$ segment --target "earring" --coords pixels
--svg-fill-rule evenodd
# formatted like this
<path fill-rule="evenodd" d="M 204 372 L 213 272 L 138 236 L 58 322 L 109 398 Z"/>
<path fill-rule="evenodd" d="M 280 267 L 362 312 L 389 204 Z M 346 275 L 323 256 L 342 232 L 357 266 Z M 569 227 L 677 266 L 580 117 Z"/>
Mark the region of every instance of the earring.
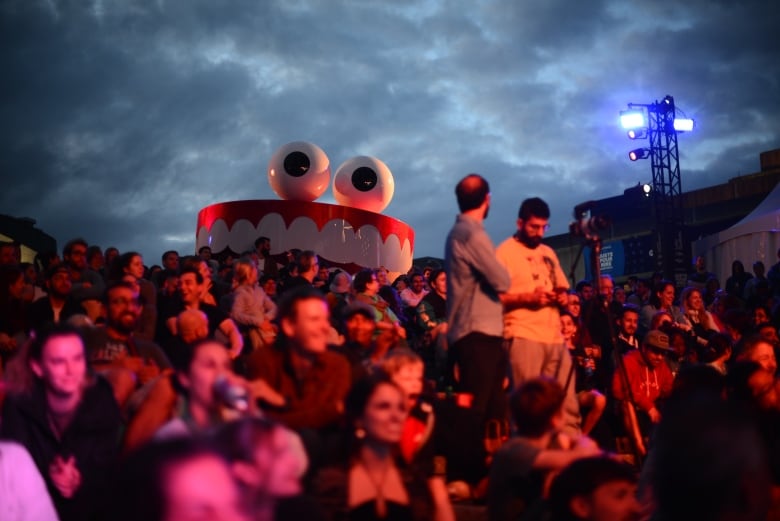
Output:
<path fill-rule="evenodd" d="M 362 440 L 366 436 L 366 432 L 363 428 L 359 427 L 356 427 L 354 433 L 355 437 Z"/>

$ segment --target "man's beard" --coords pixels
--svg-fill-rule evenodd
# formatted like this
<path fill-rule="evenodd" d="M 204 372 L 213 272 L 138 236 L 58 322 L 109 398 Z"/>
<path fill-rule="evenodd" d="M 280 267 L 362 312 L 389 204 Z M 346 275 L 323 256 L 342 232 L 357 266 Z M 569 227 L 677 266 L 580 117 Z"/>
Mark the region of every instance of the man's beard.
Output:
<path fill-rule="evenodd" d="M 117 321 L 112 321 L 111 327 L 121 333 L 127 335 L 133 333 L 137 326 L 139 317 L 128 313 L 119 316 Z M 127 318 L 128 315 L 132 316 L 132 320 Z"/>
<path fill-rule="evenodd" d="M 527 247 L 531 249 L 535 249 L 540 245 L 542 241 L 542 237 L 532 237 L 528 236 L 522 228 L 519 229 L 517 234 L 518 240 L 522 243 Z"/>

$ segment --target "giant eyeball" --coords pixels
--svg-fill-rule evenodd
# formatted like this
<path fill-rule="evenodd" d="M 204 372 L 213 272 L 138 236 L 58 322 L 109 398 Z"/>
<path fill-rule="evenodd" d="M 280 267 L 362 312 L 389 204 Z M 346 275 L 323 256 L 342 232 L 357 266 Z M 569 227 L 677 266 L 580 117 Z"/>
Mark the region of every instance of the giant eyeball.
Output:
<path fill-rule="evenodd" d="M 334 177 L 333 190 L 334 197 L 339 204 L 378 213 L 384 210 L 390 202 L 394 193 L 394 180 L 392 174 L 386 165 L 379 159 L 367 156 L 359 156 L 347 160 L 339 166 Z"/>
<path fill-rule="evenodd" d="M 315 144 L 302 141 L 287 143 L 276 150 L 269 161 L 267 172 L 270 186 L 279 197 L 286 200 L 313 201 L 322 195 L 327 189 L 330 182 L 330 164 L 327 155 Z"/>

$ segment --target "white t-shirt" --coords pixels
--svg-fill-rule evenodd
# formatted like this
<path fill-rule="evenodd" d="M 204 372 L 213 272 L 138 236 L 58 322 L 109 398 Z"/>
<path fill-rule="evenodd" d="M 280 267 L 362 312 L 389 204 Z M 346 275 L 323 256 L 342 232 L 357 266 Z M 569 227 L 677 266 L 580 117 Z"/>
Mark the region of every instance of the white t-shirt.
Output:
<path fill-rule="evenodd" d="M 532 250 L 512 236 L 499 245 L 496 251 L 497 258 L 510 274 L 511 282 L 508 293 L 532 293 L 538 286 L 547 291 L 569 288 L 569 283 L 560 266 L 556 253 L 549 246 L 542 244 Z M 552 304 L 539 309 L 518 308 L 504 314 L 504 338 L 516 337 L 545 343 L 562 343 L 560 316 L 557 305 Z"/>

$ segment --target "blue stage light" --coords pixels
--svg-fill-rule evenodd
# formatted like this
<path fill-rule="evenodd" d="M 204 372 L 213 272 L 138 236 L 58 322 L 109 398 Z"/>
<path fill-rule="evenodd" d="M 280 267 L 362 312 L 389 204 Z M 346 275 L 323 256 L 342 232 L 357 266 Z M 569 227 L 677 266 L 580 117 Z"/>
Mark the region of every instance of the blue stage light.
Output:
<path fill-rule="evenodd" d="M 628 137 L 633 140 L 638 139 L 644 139 L 646 136 L 646 131 L 643 129 L 630 129 L 627 133 Z"/>
<path fill-rule="evenodd" d="M 689 132 L 693 130 L 694 126 L 694 120 L 686 118 L 674 118 L 674 127 L 675 131 L 680 132 Z"/>
<path fill-rule="evenodd" d="M 639 159 L 643 159 L 648 158 L 649 150 L 645 148 L 640 148 L 632 150 L 628 153 L 630 161 L 635 161 Z"/>
<path fill-rule="evenodd" d="M 631 110 L 621 112 L 620 116 L 621 126 L 625 129 L 638 129 L 646 127 L 644 113 L 640 111 Z"/>

